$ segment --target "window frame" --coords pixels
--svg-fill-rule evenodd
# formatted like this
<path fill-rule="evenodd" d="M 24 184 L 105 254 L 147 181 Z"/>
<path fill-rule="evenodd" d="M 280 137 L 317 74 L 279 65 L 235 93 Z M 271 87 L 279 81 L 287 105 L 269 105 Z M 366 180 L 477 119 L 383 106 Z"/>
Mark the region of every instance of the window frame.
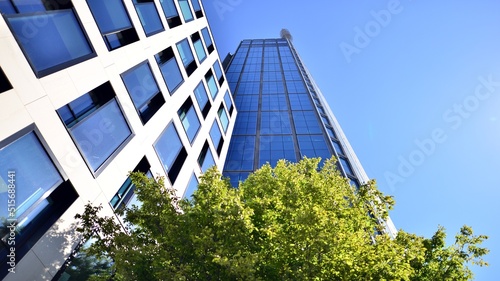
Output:
<path fill-rule="evenodd" d="M 158 84 L 157 79 L 152 71 L 151 66 L 147 60 L 136 65 L 120 74 L 120 76 L 130 98 L 143 125 L 147 123 L 165 103 L 165 99 Z M 131 73 L 144 65 L 146 65 L 150 72 L 154 82 L 159 91 L 141 105 L 141 109 L 148 105 L 152 103 L 155 104 L 151 111 L 150 115 L 145 115 L 148 113 L 143 113 L 137 106 L 133 100 L 132 95 L 129 90 L 125 81 L 124 75 Z"/>

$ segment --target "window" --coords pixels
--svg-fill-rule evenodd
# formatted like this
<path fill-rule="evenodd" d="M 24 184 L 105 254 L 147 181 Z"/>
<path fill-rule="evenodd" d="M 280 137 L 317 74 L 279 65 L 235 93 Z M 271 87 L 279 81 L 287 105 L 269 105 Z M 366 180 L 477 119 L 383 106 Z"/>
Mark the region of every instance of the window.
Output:
<path fill-rule="evenodd" d="M 128 177 L 111 200 L 110 199 L 110 204 L 117 213 L 123 212 L 119 217 L 122 224 L 124 223 L 123 218 L 124 220 L 125 215 L 124 211 L 128 208 L 130 208 L 134 205 L 138 207 L 142 207 L 142 203 L 138 200 L 135 190 L 136 186 L 131 181 L 130 177 Z M 147 157 L 143 157 L 139 163 L 134 169 L 133 172 L 141 172 L 145 174 L 149 178 L 154 178 L 150 170 L 150 165 L 146 158 Z"/>
<path fill-rule="evenodd" d="M 338 141 L 334 141 L 332 142 L 335 149 L 338 155 L 344 155 L 343 149 L 342 148 L 339 142 Z"/>
<path fill-rule="evenodd" d="M 202 31 L 202 35 L 209 54 L 213 52 L 215 48 L 214 49 L 213 43 L 211 38 L 210 33 L 207 27 L 206 27 L 201 30 Z"/>
<path fill-rule="evenodd" d="M 188 0 L 179 0 L 178 2 L 181 9 L 181 13 L 183 14 L 184 20 L 186 22 L 192 21 L 194 19 Z"/>
<path fill-rule="evenodd" d="M 328 146 L 324 139 L 323 135 L 297 135 L 299 146 L 300 152 L 302 157 L 306 156 L 310 158 L 317 157 L 322 157 L 322 162 L 332 156 L 328 148 Z"/>
<path fill-rule="evenodd" d="M 216 149 L 218 155 L 220 155 L 223 145 L 224 141 L 221 131 L 218 124 L 217 124 L 216 120 L 214 120 L 210 132 L 210 136 L 213 144 Z"/>
<path fill-rule="evenodd" d="M 187 151 L 182 144 L 176 129 L 174 125 L 170 123 L 154 145 L 154 148 L 161 162 L 166 173 L 167 173 L 171 183 L 173 185 L 186 159 L 187 155 Z"/>
<path fill-rule="evenodd" d="M 143 124 L 146 124 L 165 102 L 165 100 L 159 89 L 155 79 L 152 73 L 148 62 L 144 62 L 123 73 L 121 76 L 129 94 L 140 117 Z"/>
<path fill-rule="evenodd" d="M 196 17 L 199 18 L 204 16 L 200 5 L 199 0 L 192 0 L 190 1 L 192 5 L 195 12 Z"/>
<path fill-rule="evenodd" d="M 218 88 L 214 78 L 213 73 L 211 69 L 209 69 L 209 70 L 205 75 L 205 77 L 212 99 L 215 99 L 216 96 L 218 91 Z"/>
<path fill-rule="evenodd" d="M 172 49 L 171 47 L 166 49 L 155 55 L 156 60 L 159 66 L 161 72 L 170 94 L 172 94 L 183 81 L 184 81 Z"/>
<path fill-rule="evenodd" d="M 201 112 L 202 112 L 203 118 L 207 118 L 206 117 L 211 107 L 210 100 L 209 102 L 208 94 L 202 81 L 200 81 L 200 82 L 194 90 L 194 94 L 199 107 Z"/>
<path fill-rule="evenodd" d="M 242 111 L 244 112 L 239 112 L 237 117 L 236 119 L 236 123 L 233 130 L 233 135 L 256 135 L 257 125 L 257 112 L 250 112 Z"/>
<path fill-rule="evenodd" d="M 190 96 L 184 103 L 178 111 L 178 115 L 190 142 L 192 143 L 200 127 L 200 122 L 193 106 L 193 103 Z"/>
<path fill-rule="evenodd" d="M 224 172 L 223 176 L 229 178 L 230 182 L 233 187 L 238 187 L 240 181 L 243 181 L 247 179 L 250 173 L 248 172 Z"/>
<path fill-rule="evenodd" d="M 61 216 L 78 197 L 76 192 L 69 181 L 64 179 L 60 173 L 57 166 L 52 160 L 50 154 L 45 148 L 44 142 L 35 126 L 31 125 L 10 137 L 0 142 L 0 191 L 0 227 L 0 259 L 2 263 L 0 275 L 2 279 L 8 272 L 3 265 L 8 262 L 8 250 L 12 245 L 7 244 L 10 233 L 9 225 L 15 220 L 16 246 L 16 260 L 20 260 L 27 252 Z M 13 188 L 15 188 L 15 198 L 11 198 Z M 9 209 L 11 205 L 15 210 Z"/>
<path fill-rule="evenodd" d="M 337 138 L 335 133 L 332 128 L 328 127 L 326 127 L 326 130 L 329 136 L 333 138 Z"/>
<path fill-rule="evenodd" d="M 146 36 L 150 36 L 158 33 L 164 30 L 164 28 L 156 8 L 155 4 L 153 0 L 134 0 L 134 5 L 144 30 Z"/>
<path fill-rule="evenodd" d="M 181 60 L 185 68 L 187 75 L 189 76 L 196 70 L 197 66 L 192 53 L 189 43 L 187 39 L 185 39 L 176 44 Z"/>
<path fill-rule="evenodd" d="M 65 1 L 66 4 L 47 0 L 41 0 L 37 2 L 31 1 L 29 4 L 24 1 L 1 1 L 0 12 L 5 15 L 5 18 L 13 34 L 37 77 L 42 77 L 86 60 L 95 56 L 94 51 L 74 11 L 70 1 Z"/>
<path fill-rule="evenodd" d="M 229 115 L 231 115 L 233 111 L 234 108 L 233 105 L 230 95 L 229 91 L 226 91 L 225 95 L 224 96 L 224 101 L 226 105 L 227 110 L 228 108 Z"/>
<path fill-rule="evenodd" d="M 231 171 L 237 171 L 241 170 L 248 171 L 253 171 L 255 144 L 256 136 L 232 136 L 229 147 L 228 153 L 224 170 Z"/>
<path fill-rule="evenodd" d="M 296 131 L 297 134 L 321 134 L 322 132 L 320 125 L 316 116 L 313 111 L 292 111 L 293 118 Z"/>
<path fill-rule="evenodd" d="M 236 107 L 240 113 L 243 111 L 258 111 L 259 97 L 258 95 L 236 95 L 235 100 Z"/>
<path fill-rule="evenodd" d="M 193 173 L 184 192 L 183 197 L 184 199 L 188 199 L 191 200 L 192 198 L 193 193 L 195 192 L 197 188 L 199 183 L 197 178 L 195 174 Z"/>
<path fill-rule="evenodd" d="M 229 120 L 226 112 L 222 104 L 221 105 L 218 111 L 218 115 L 220 119 L 222 127 L 223 127 L 224 132 L 227 132 L 227 129 L 229 124 Z"/>
<path fill-rule="evenodd" d="M 292 162 L 296 162 L 296 157 L 293 142 L 292 136 L 288 135 L 284 136 L 260 136 L 259 155 L 259 167 L 268 162 L 272 165 L 275 165 L 280 159 L 284 159 Z"/>
<path fill-rule="evenodd" d="M 262 97 L 262 101 L 261 110 L 264 111 L 284 111 L 288 110 L 288 105 L 286 97 L 284 94 L 273 94 L 271 95 L 263 95 Z"/>
<path fill-rule="evenodd" d="M 8 90 L 12 89 L 12 87 L 9 81 L 1 68 L 0 69 L 0 93 L 4 92 Z"/>
<path fill-rule="evenodd" d="M 200 166 L 202 173 L 205 173 L 211 166 L 215 165 L 215 163 L 211 150 L 210 150 L 208 142 L 206 141 L 202 149 L 198 158 L 198 163 Z"/>
<path fill-rule="evenodd" d="M 313 106 L 311 101 L 308 95 L 306 94 L 290 94 L 289 96 L 291 108 L 293 110 L 313 110 Z"/>
<path fill-rule="evenodd" d="M 222 86 L 222 85 L 225 80 L 224 81 L 224 76 L 218 60 L 217 59 L 213 65 L 214 73 L 215 71 L 215 76 L 217 77 L 219 85 Z"/>
<path fill-rule="evenodd" d="M 57 110 L 60 117 L 69 132 L 80 152 L 85 159 L 92 172 L 96 173 L 110 157 L 113 154 L 119 149 L 132 134 L 130 129 L 119 106 L 110 83 L 106 83 L 87 93 Z"/>
<path fill-rule="evenodd" d="M 273 111 L 271 112 L 261 112 L 261 120 L 260 133 L 261 135 L 278 134 L 291 134 L 291 130 L 290 119 L 287 111 L 277 112 Z"/>
<path fill-rule="evenodd" d="M 339 161 L 341 164 L 346 174 L 350 175 L 354 175 L 354 174 L 348 162 L 345 158 L 340 157 L 339 160 Z"/>
<path fill-rule="evenodd" d="M 193 44 L 198 60 L 200 64 L 204 61 L 207 56 L 200 36 L 198 32 L 196 32 L 191 35 L 191 40 Z"/>
<path fill-rule="evenodd" d="M 126 9 L 122 0 L 86 0 L 94 17 L 100 31 L 109 50 L 113 50 L 140 40 L 130 20 Z"/>
<path fill-rule="evenodd" d="M 170 28 L 173 28 L 182 24 L 181 20 L 178 13 L 177 9 L 173 0 L 160 0 L 160 3 L 164 12 L 164 14 L 167 20 L 167 22 Z"/>

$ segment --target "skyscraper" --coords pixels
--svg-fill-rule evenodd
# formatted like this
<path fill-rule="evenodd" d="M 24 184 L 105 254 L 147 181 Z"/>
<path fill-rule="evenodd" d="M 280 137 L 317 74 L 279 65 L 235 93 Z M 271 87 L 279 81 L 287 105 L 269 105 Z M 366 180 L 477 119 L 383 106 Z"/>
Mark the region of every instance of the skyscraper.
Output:
<path fill-rule="evenodd" d="M 75 214 L 82 213 L 87 202 L 103 206 L 103 215 L 119 217 L 115 211 L 136 202 L 134 188 L 127 177 L 128 171 L 140 171 L 153 175 L 165 176 L 167 184 L 177 189 L 179 196 L 188 196 L 196 188 L 199 175 L 214 163 L 222 170 L 236 113 L 201 3 L 197 0 L 161 0 L 157 1 L 89 0 L 84 1 L 50 0 L 27 1 L 9 0 L 0 2 L 0 203 L 0 280 L 68 280 L 72 275 L 64 270 L 67 259 L 81 240 L 75 233 Z"/>
<path fill-rule="evenodd" d="M 329 107 L 323 95 L 300 58 L 292 43 L 292 37 L 288 30 L 282 30 L 280 39 L 263 39 L 243 40 L 232 57 L 226 59 L 226 76 L 232 91 L 238 113 L 224 170 L 224 175 L 229 177 L 233 186 L 237 186 L 239 181 L 245 179 L 251 173 L 267 162 L 274 166 L 280 158 L 295 162 L 304 157 L 321 157 L 323 160 L 335 156 L 338 160 L 338 168 L 342 175 L 349 179 L 352 185 L 358 186 L 369 179 Z M 382 222 L 390 235 L 395 236 L 396 230 L 390 219 L 386 222 Z"/>

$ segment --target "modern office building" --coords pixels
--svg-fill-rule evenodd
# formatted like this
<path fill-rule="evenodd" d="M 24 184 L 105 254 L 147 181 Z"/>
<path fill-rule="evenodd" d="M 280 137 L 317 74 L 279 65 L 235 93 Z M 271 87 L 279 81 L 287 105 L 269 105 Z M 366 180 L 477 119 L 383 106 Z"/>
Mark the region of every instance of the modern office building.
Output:
<path fill-rule="evenodd" d="M 104 206 L 102 215 L 115 216 L 115 211 L 135 201 L 133 186 L 127 177 L 128 171 L 139 171 L 166 177 L 166 183 L 177 189 L 179 196 L 188 196 L 196 186 L 200 174 L 214 163 L 222 170 L 236 116 L 235 110 L 201 3 L 197 0 L 84 0 L 80 1 L 60 0 L 0 0 L 0 176 L 0 280 L 72 280 L 70 274 L 64 271 L 64 265 L 80 239 L 75 232 L 75 214 L 82 213 L 87 202 Z"/>
<path fill-rule="evenodd" d="M 338 168 L 343 175 L 350 180 L 351 184 L 357 186 L 369 180 L 365 172 L 320 90 L 300 58 L 292 43 L 292 35 L 286 30 L 282 30 L 280 39 L 265 39 L 243 40 L 233 56 L 225 59 L 226 76 L 233 95 L 238 113 L 224 170 L 224 175 L 229 177 L 233 186 L 237 186 L 239 181 L 244 180 L 251 173 L 267 162 L 274 166 L 280 158 L 295 162 L 306 156 L 311 158 L 320 156 L 323 160 L 335 156 L 338 160 Z M 390 219 L 386 222 L 380 222 L 386 226 L 388 233 L 395 236 L 396 230 Z"/>

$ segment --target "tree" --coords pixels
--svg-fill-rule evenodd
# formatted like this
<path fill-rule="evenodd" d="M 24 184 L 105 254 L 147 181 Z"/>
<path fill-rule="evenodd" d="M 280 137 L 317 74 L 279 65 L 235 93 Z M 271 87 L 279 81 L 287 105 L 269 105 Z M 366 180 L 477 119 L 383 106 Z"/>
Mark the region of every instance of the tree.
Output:
<path fill-rule="evenodd" d="M 474 235 L 470 227 L 464 226 L 457 236 L 455 245 L 445 246 L 445 230 L 440 227 L 431 239 L 400 231 L 394 240 L 381 232 L 380 219 L 384 219 L 394 204 L 393 199 L 377 190 L 375 182 L 371 181 L 357 189 L 337 172 L 334 160 L 327 160 L 319 170 L 320 159 L 304 159 L 297 163 L 279 161 L 275 168 L 265 165 L 234 189 L 214 167 L 203 175 L 197 190 L 190 200 L 181 200 L 175 196 L 175 190 L 165 186 L 162 178 L 150 179 L 140 173 L 132 173 L 130 177 L 135 185 L 138 198 L 142 203 L 141 208 L 133 207 L 126 211 L 127 232 L 121 231 L 116 219 L 98 216 L 99 207 L 87 205 L 85 213 L 76 217 L 82 221 L 79 230 L 86 239 L 97 239 L 88 251 L 100 258 L 106 257 L 115 261 L 108 275 L 104 274 L 102 279 L 125 280 L 472 280 L 472 273 L 468 265 L 487 265 L 482 258 L 489 251 L 479 246 L 487 237 Z"/>

